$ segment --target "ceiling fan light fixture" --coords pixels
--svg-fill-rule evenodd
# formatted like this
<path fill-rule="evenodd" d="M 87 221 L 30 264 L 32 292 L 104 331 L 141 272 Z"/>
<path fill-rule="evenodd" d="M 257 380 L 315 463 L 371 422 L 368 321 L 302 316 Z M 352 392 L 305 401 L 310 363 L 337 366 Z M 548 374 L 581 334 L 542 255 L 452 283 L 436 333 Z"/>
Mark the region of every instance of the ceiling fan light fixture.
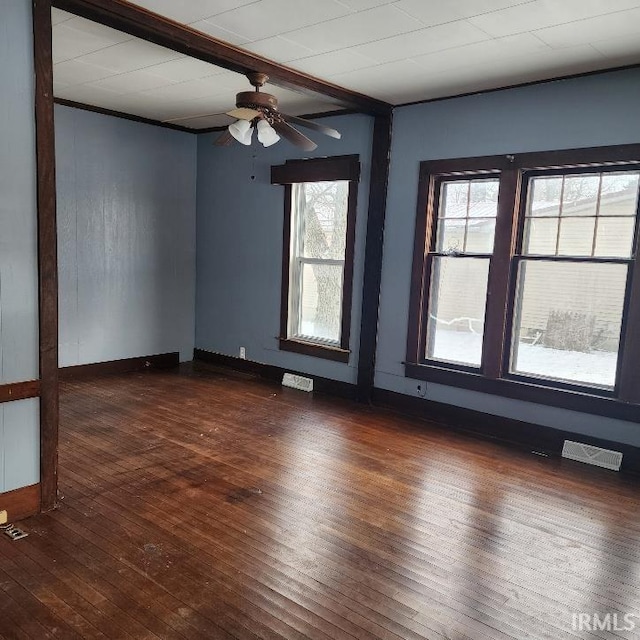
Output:
<path fill-rule="evenodd" d="M 240 143 L 247 146 L 251 144 L 252 135 L 253 131 L 251 126 L 251 122 L 246 120 L 239 120 L 229 125 L 228 129 L 229 133 Z"/>
<path fill-rule="evenodd" d="M 280 140 L 280 136 L 276 132 L 269 122 L 265 119 L 260 119 L 257 124 L 257 134 L 259 142 L 265 147 L 268 147 L 274 144 Z"/>

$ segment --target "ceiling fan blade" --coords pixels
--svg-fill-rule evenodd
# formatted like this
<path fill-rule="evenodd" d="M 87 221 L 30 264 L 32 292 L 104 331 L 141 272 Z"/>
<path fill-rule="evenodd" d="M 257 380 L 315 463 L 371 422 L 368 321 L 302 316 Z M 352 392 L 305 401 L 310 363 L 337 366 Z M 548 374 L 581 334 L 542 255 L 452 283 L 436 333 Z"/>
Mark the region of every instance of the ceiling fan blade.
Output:
<path fill-rule="evenodd" d="M 280 114 L 285 121 L 295 124 L 299 126 L 308 128 L 334 138 L 339 139 L 341 138 L 341 133 L 335 129 L 319 124 L 315 122 L 294 116 L 284 114 Z"/>
<path fill-rule="evenodd" d="M 228 146 L 233 143 L 234 139 L 230 132 L 226 128 L 222 133 L 213 143 L 217 146 Z"/>
<path fill-rule="evenodd" d="M 306 151 L 314 151 L 318 145 L 284 121 L 275 121 L 272 125 L 276 132 L 293 144 L 301 148 Z"/>
<path fill-rule="evenodd" d="M 225 113 L 227 115 L 237 119 L 244 120 L 252 120 L 257 117 L 261 115 L 261 112 L 257 110 L 244 107 L 240 107 Z"/>

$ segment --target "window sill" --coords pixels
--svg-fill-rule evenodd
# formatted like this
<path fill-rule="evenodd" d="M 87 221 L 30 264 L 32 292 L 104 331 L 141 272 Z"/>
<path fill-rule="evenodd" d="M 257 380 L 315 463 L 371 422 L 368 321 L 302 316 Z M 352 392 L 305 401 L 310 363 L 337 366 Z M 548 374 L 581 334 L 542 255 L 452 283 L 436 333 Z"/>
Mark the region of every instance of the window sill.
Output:
<path fill-rule="evenodd" d="M 586 388 L 580 391 L 550 387 L 527 381 L 506 378 L 494 379 L 487 378 L 480 374 L 425 364 L 405 363 L 405 376 L 417 380 L 431 382 L 529 402 L 635 422 L 640 422 L 640 405 L 628 403 L 615 398 L 603 391 L 601 395 Z"/>
<path fill-rule="evenodd" d="M 336 347 L 298 340 L 283 338 L 279 338 L 279 345 L 281 350 L 283 350 L 339 362 L 347 363 L 350 355 L 350 351 Z"/>

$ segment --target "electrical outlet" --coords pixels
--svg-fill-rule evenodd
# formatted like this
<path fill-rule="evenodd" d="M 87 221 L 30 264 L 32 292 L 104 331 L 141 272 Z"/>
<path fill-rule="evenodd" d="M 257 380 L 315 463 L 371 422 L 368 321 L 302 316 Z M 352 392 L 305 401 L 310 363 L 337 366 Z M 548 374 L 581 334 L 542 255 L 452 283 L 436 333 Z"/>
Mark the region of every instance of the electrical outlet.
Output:
<path fill-rule="evenodd" d="M 241 346 L 239 349 L 239 355 L 240 359 L 246 359 L 246 350 L 244 346 Z"/>
<path fill-rule="evenodd" d="M 417 385 L 417 395 L 422 398 L 426 397 L 427 387 L 426 389 L 427 385 L 426 382 L 423 382 Z"/>

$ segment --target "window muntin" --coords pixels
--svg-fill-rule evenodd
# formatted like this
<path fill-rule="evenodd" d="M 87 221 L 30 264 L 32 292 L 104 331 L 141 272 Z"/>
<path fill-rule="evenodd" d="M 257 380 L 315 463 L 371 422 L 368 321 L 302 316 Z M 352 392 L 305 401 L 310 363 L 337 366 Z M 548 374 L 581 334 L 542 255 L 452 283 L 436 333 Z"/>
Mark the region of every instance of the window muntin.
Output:
<path fill-rule="evenodd" d="M 289 299 L 289 318 L 287 338 L 335 346 L 339 346 L 342 320 L 342 302 L 348 213 L 349 181 L 320 181 L 294 184 L 291 190 L 291 237 Z"/>
<path fill-rule="evenodd" d="M 493 250 L 499 181 L 497 178 L 478 178 L 480 179 L 450 181 L 446 180 L 440 183 L 440 201 L 437 225 L 437 251 L 443 253 L 473 253 L 490 254 Z"/>
<path fill-rule="evenodd" d="M 640 174 L 636 171 L 612 171 L 608 172 L 537 176 L 529 178 L 522 254 L 531 255 L 629 258 L 631 254 L 634 232 L 634 223 Z"/>
<path fill-rule="evenodd" d="M 426 294 L 429 309 L 422 352 L 426 361 L 437 361 L 474 368 L 481 367 L 482 349 L 489 264 L 494 242 L 499 180 L 497 176 L 481 176 L 461 179 L 442 179 L 436 183 L 437 217 L 434 215 L 435 233 L 435 246 L 428 256 L 429 288 Z"/>

